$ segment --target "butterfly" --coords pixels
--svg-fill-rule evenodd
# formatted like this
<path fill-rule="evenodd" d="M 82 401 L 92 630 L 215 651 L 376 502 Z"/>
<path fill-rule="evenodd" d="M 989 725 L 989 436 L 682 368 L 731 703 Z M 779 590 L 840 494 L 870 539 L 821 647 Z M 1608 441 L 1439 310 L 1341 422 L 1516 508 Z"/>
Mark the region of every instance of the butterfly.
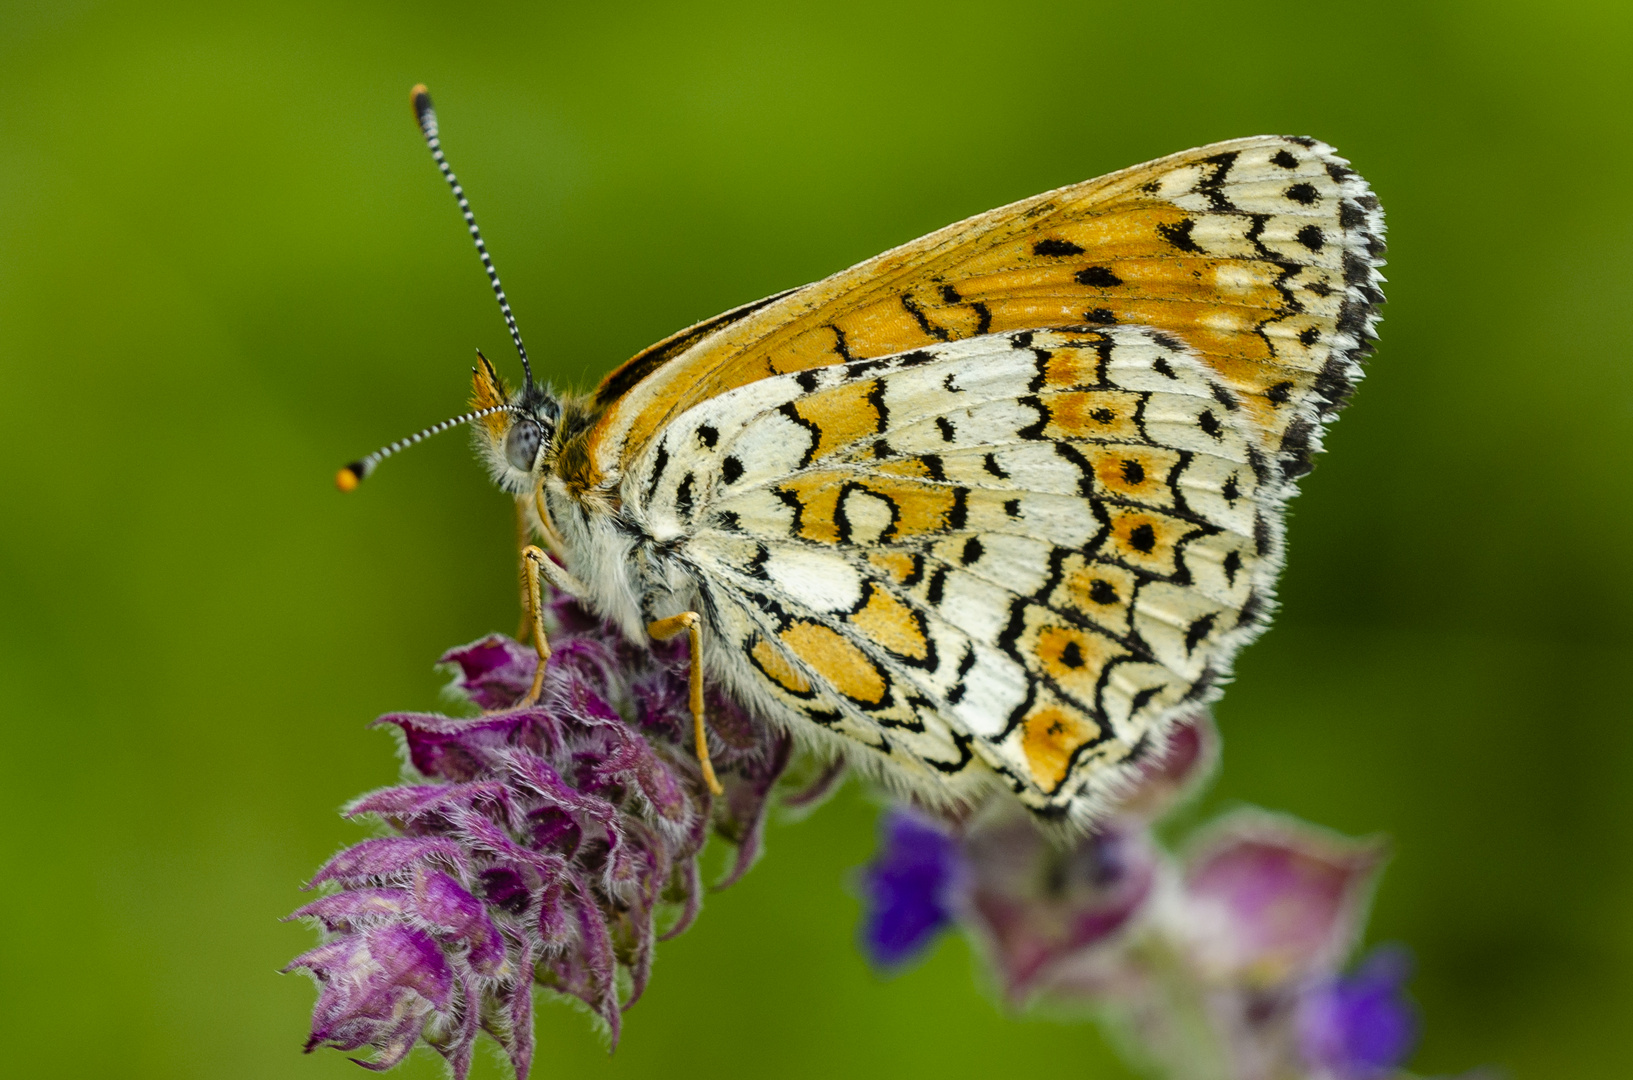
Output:
<path fill-rule="evenodd" d="M 472 411 L 347 466 L 338 479 L 349 491 L 386 455 L 446 427 L 473 422 L 479 454 L 541 545 L 524 550 L 535 647 L 548 659 L 540 581 L 579 598 L 634 639 L 688 636 L 692 655 L 692 702 L 700 764 L 711 788 L 703 691 L 707 680 L 808 745 L 932 806 L 970 806 L 1004 790 L 1041 819 L 1081 829 L 1106 810 L 1179 719 L 1216 699 L 1237 651 L 1266 627 L 1284 554 L 1283 508 L 1357 381 L 1375 336 L 1385 224 L 1368 184 L 1328 146 L 1310 138 L 1266 136 L 1216 143 L 1035 196 L 949 226 L 817 282 L 729 310 L 638 352 L 587 394 L 560 393 L 535 381 L 511 311 L 463 192 L 444 158 L 429 94 L 415 87 L 415 115 L 468 224 L 522 361 L 526 381 L 512 390 L 484 357 L 474 372 Z"/>

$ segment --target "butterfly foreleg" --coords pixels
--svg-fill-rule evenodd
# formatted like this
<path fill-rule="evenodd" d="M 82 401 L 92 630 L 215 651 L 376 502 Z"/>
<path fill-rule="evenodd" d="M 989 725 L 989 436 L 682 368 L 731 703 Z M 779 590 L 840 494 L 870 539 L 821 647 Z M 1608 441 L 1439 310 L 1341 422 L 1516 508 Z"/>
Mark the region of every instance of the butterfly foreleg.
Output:
<path fill-rule="evenodd" d="M 654 639 L 662 641 L 669 640 L 684 632 L 688 635 L 690 659 L 690 709 L 693 718 L 696 753 L 706 782 L 711 792 L 719 796 L 724 790 L 720 784 L 713 769 L 708 749 L 704 718 L 703 678 L 701 619 L 697 613 L 690 611 L 649 623 L 647 630 Z"/>
<path fill-rule="evenodd" d="M 528 705 L 536 704 L 541 695 L 546 667 L 550 652 L 544 621 L 541 578 L 547 579 L 553 587 L 577 598 L 583 598 L 587 593 L 587 587 L 558 564 L 542 549 L 535 545 L 528 545 L 521 550 L 524 573 L 524 602 L 538 662 L 531 688 L 521 704 Z"/>

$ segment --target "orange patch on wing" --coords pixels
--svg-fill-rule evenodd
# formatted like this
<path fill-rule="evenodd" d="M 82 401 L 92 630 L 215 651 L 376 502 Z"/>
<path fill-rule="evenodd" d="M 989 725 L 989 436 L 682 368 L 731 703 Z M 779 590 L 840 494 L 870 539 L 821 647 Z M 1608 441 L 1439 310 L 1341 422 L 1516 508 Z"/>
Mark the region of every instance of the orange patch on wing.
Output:
<path fill-rule="evenodd" d="M 1022 748 L 1034 780 L 1047 791 L 1054 791 L 1067 776 L 1074 753 L 1082 746 L 1097 737 L 1100 732 L 1099 726 L 1085 716 L 1057 705 L 1049 705 L 1034 710 L 1023 723 Z"/>
<path fill-rule="evenodd" d="M 834 451 L 857 441 L 877 434 L 883 428 L 884 418 L 871 396 L 879 390 L 877 379 L 863 382 L 848 383 L 807 395 L 795 401 L 794 408 L 801 418 L 816 428 L 819 438 L 812 460 L 823 458 Z"/>
<path fill-rule="evenodd" d="M 1177 571 L 1176 546 L 1196 529 L 1189 523 L 1157 513 L 1128 508 L 1108 507 L 1111 529 L 1108 543 L 1117 557 L 1132 565 L 1164 575 Z"/>
<path fill-rule="evenodd" d="M 877 645 L 896 655 L 922 661 L 928 656 L 929 644 L 923 625 L 916 612 L 890 593 L 875 584 L 870 584 L 871 594 L 865 607 L 849 617 L 852 624 Z"/>
<path fill-rule="evenodd" d="M 833 325 L 843 332 L 851 355 L 858 357 L 875 357 L 918 348 L 948 339 L 951 335 L 945 327 L 936 327 L 941 333 L 926 329 L 903 302 L 902 296 L 892 296 L 860 308 L 833 320 Z"/>
<path fill-rule="evenodd" d="M 1075 698 L 1084 702 L 1092 702 L 1100 675 L 1106 664 L 1116 656 L 1125 655 L 1127 650 L 1116 642 L 1096 632 L 1076 628 L 1050 625 L 1039 628 L 1034 647 L 1036 657 L 1044 672 Z"/>
<path fill-rule="evenodd" d="M 780 491 L 793 496 L 801 506 L 799 535 L 805 539 L 823 543 L 838 543 L 840 536 L 836 515 L 839 498 L 846 484 L 854 484 L 872 494 L 890 501 L 896 509 L 896 522 L 881 539 L 892 540 L 910 536 L 941 533 L 949 530 L 959 490 L 946 485 L 920 483 L 905 477 L 869 476 L 859 479 L 851 472 L 821 471 L 801 475 L 778 486 Z"/>
<path fill-rule="evenodd" d="M 912 554 L 901 552 L 875 552 L 868 555 L 869 564 L 883 573 L 895 584 L 905 584 L 920 572 L 920 565 Z"/>
<path fill-rule="evenodd" d="M 1086 561 L 1081 555 L 1071 555 L 1065 568 L 1063 586 L 1055 601 L 1056 605 L 1078 611 L 1099 625 L 1115 633 L 1123 634 L 1128 631 L 1130 606 L 1136 585 L 1134 573 L 1122 567 Z"/>
<path fill-rule="evenodd" d="M 1093 468 L 1098 486 L 1107 494 L 1115 497 L 1130 498 L 1166 506 L 1174 501 L 1166 480 L 1180 457 L 1176 452 L 1157 448 L 1124 445 L 1090 448 L 1086 454 Z"/>
<path fill-rule="evenodd" d="M 886 688 L 884 677 L 870 659 L 854 644 L 827 626 L 810 622 L 795 622 L 779 635 L 785 645 L 839 692 L 854 700 L 867 704 L 878 704 L 884 699 Z"/>
<path fill-rule="evenodd" d="M 1050 414 L 1046 434 L 1057 439 L 1138 440 L 1142 436 L 1135 420 L 1140 401 L 1139 396 L 1128 391 L 1100 391 L 1064 392 L 1041 395 L 1041 400 Z"/>
<path fill-rule="evenodd" d="M 1044 385 L 1051 390 L 1065 390 L 1081 386 L 1093 385 L 1100 382 L 1100 371 L 1099 356 L 1090 349 L 1056 349 L 1043 366 Z"/>
<path fill-rule="evenodd" d="M 953 513 L 958 500 L 957 490 L 944 485 L 916 483 L 906 479 L 897 480 L 887 477 L 869 477 L 863 482 L 866 488 L 876 494 L 891 501 L 897 509 L 898 519 L 888 535 L 891 539 L 946 532 L 951 526 Z"/>
<path fill-rule="evenodd" d="M 930 476 L 930 469 L 922 459 L 915 457 L 890 458 L 874 466 L 872 471 L 878 474 L 911 478 L 926 478 Z"/>
<path fill-rule="evenodd" d="M 787 689 L 801 695 L 807 694 L 812 690 L 808 679 L 792 665 L 780 651 L 763 638 L 758 638 L 749 653 L 760 670 Z"/>
<path fill-rule="evenodd" d="M 849 476 L 830 472 L 820 472 L 802 475 L 779 486 L 780 492 L 793 496 L 799 505 L 799 535 L 806 540 L 830 544 L 839 542 L 839 532 L 835 514 L 843 483 Z"/>

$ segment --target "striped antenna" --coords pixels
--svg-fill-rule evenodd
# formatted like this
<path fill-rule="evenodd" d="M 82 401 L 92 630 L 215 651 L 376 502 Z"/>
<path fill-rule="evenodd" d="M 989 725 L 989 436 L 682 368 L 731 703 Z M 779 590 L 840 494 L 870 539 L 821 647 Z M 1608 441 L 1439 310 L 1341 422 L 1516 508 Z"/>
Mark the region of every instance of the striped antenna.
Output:
<path fill-rule="evenodd" d="M 362 481 L 370 475 L 381 461 L 436 434 L 498 412 L 512 411 L 512 405 L 502 404 L 480 409 L 440 422 L 409 436 L 391 443 L 359 460 L 345 466 L 336 474 L 336 485 L 343 493 L 355 490 Z"/>
<path fill-rule="evenodd" d="M 427 87 L 421 83 L 414 87 L 411 93 L 417 121 L 439 169 L 454 194 L 500 307 L 504 319 L 519 355 L 524 371 L 526 390 L 530 391 L 534 383 L 528 356 L 507 298 L 487 249 L 464 191 L 446 159 L 440 144 L 437 119 Z"/>

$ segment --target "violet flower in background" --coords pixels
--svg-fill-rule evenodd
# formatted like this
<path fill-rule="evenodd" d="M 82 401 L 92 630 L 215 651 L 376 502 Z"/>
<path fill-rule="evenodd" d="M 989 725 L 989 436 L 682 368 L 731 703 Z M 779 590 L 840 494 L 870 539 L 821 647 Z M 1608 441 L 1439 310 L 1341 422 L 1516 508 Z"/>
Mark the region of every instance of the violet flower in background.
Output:
<path fill-rule="evenodd" d="M 1328 978 L 1306 990 L 1300 1001 L 1296 1021 L 1302 1056 L 1306 1062 L 1339 1080 L 1370 1080 L 1391 1075 L 1394 1067 L 1407 1058 L 1418 1038 L 1418 1016 L 1402 989 L 1411 969 L 1411 959 L 1404 949 L 1385 947 L 1372 952 L 1351 976 Z"/>
<path fill-rule="evenodd" d="M 446 1058 L 455 1077 L 465 1076 L 478 1030 L 496 1037 L 522 1080 L 532 1061 L 532 987 L 535 982 L 584 1002 L 617 1042 L 622 1014 L 646 987 L 656 941 L 682 932 L 698 913 L 702 893 L 697 858 L 711 829 L 738 846 L 728 884 L 745 872 L 757 854 L 770 791 L 788 763 L 789 743 L 720 698 L 709 701 L 713 763 L 727 792 L 718 800 L 709 795 L 691 749 L 684 650 L 632 647 L 570 603 L 558 602 L 544 696 L 536 707 L 514 707 L 532 684 L 534 651 L 499 635 L 450 651 L 442 660 L 458 668 L 457 690 L 486 712 L 472 719 L 401 713 L 380 720 L 400 731 L 416 781 L 358 799 L 346 813 L 378 819 L 390 833 L 339 852 L 310 882 L 332 890 L 290 916 L 316 922 L 326 940 L 288 966 L 311 973 L 321 987 L 307 1048 L 373 1049 L 367 1069 L 389 1069 L 423 1040 Z"/>
<path fill-rule="evenodd" d="M 863 885 L 867 903 L 862 936 L 863 948 L 876 967 L 887 970 L 897 968 L 914 958 L 953 921 L 952 905 L 961 864 L 956 841 L 941 829 L 911 812 L 896 810 L 881 818 L 881 852 L 864 872 Z"/>

